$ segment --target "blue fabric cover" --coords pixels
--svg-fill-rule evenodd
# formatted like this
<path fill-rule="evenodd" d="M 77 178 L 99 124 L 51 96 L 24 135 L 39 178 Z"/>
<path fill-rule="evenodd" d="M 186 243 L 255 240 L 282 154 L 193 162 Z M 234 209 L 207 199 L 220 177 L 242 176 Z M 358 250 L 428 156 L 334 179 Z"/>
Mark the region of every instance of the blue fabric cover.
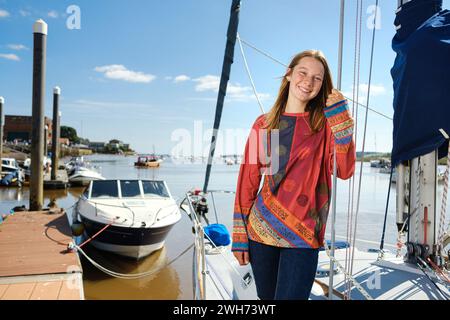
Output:
<path fill-rule="evenodd" d="M 213 243 L 217 246 L 226 246 L 230 244 L 231 242 L 231 238 L 229 233 L 226 227 L 222 224 L 211 224 L 203 228 L 205 232 L 206 233 Z"/>
<path fill-rule="evenodd" d="M 394 65 L 391 70 L 394 90 L 394 118 L 392 160 L 393 165 L 430 152 L 439 148 L 439 157 L 446 156 L 448 143 L 438 129 L 443 128 L 450 136 L 450 14 L 449 10 L 442 10 L 442 0 L 414 0 L 403 5 L 401 10 L 397 13 L 395 25 L 401 27 L 393 38 L 392 47 L 397 54 Z"/>

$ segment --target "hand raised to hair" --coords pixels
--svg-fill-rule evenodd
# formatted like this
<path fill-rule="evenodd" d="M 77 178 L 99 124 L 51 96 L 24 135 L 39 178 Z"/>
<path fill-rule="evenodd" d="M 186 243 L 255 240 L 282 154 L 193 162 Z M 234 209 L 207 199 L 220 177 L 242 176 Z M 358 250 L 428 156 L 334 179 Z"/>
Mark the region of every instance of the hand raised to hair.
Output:
<path fill-rule="evenodd" d="M 331 129 L 335 138 L 336 146 L 336 151 L 340 153 L 346 153 L 348 150 L 352 139 L 354 123 L 349 111 L 347 101 L 341 92 L 335 89 L 333 89 L 331 94 L 328 96 L 324 110 L 324 114 Z"/>
<path fill-rule="evenodd" d="M 345 100 L 345 98 L 343 94 L 339 91 L 336 89 L 332 89 L 332 93 L 328 95 L 326 103 L 326 106 L 329 107 L 341 101 Z"/>

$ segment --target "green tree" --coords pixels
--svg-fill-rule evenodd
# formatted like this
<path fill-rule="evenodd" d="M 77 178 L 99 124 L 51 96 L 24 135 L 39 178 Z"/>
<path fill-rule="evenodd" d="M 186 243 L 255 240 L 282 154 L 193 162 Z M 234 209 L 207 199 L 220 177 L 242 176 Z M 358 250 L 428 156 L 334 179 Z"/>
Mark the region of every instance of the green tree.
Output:
<path fill-rule="evenodd" d="M 73 128 L 68 126 L 61 126 L 61 138 L 68 138 L 71 142 L 75 143 L 79 143 L 80 139 L 77 135 L 76 129 Z"/>

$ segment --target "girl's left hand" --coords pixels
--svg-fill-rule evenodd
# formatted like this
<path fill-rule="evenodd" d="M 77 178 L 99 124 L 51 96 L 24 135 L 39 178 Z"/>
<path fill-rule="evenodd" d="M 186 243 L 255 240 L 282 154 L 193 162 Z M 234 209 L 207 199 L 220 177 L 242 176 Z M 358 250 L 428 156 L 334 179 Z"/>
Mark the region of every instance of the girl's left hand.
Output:
<path fill-rule="evenodd" d="M 327 107 L 332 106 L 332 105 L 341 101 L 345 100 L 345 98 L 341 92 L 336 89 L 332 89 L 332 93 L 328 95 L 327 99 L 326 104 Z"/>

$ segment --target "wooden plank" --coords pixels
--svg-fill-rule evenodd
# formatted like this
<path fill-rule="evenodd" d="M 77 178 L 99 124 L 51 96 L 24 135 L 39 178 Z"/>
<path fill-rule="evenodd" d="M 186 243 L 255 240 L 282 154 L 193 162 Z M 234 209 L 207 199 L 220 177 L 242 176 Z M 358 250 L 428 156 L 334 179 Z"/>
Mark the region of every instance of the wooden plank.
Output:
<path fill-rule="evenodd" d="M 6 291 L 9 286 L 9 284 L 1 284 L 0 287 L 0 299 L 1 301 L 2 297 Z"/>
<path fill-rule="evenodd" d="M 0 277 L 45 274 L 51 274 L 64 273 L 68 272 L 68 267 L 72 270 L 76 269 L 81 271 L 81 267 L 76 253 L 71 252 L 67 253 L 67 244 L 72 241 L 70 228 L 65 214 L 48 214 L 48 212 L 17 212 L 6 220 L 0 227 L 0 265 Z"/>
<path fill-rule="evenodd" d="M 75 285 L 73 280 L 65 280 L 67 281 L 63 281 L 60 292 L 58 298 L 58 300 L 80 300 L 81 288 L 77 288 L 79 287 Z"/>
<path fill-rule="evenodd" d="M 50 281 L 48 282 L 41 282 L 37 283 L 30 298 L 30 300 L 55 300 L 58 298 L 61 288 L 63 281 Z"/>
<path fill-rule="evenodd" d="M 37 283 L 17 283 L 13 284 L 10 284 L 2 297 L 2 300 L 27 300 L 29 299 L 36 284 Z"/>

